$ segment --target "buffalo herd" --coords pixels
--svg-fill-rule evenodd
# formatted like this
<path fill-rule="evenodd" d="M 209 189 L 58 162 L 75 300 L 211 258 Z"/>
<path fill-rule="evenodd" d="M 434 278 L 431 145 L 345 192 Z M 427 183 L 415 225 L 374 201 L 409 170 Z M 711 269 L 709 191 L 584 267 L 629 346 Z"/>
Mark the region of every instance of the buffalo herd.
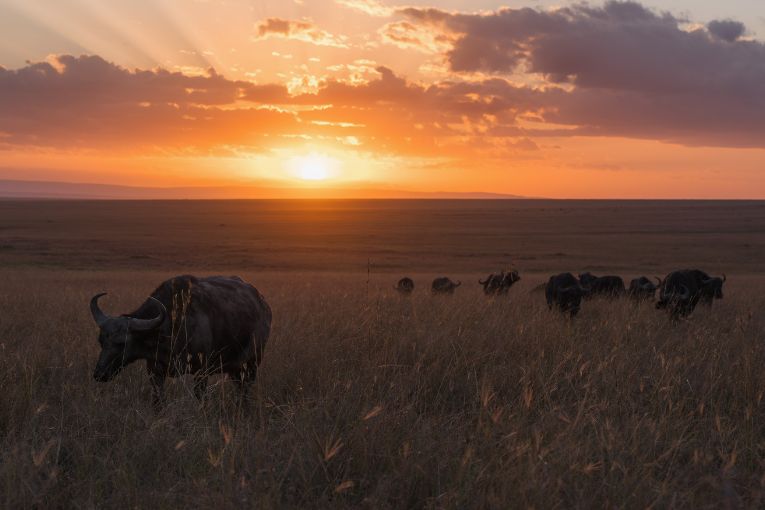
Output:
<path fill-rule="evenodd" d="M 106 293 L 96 294 L 90 301 L 90 311 L 99 331 L 100 353 L 93 376 L 96 381 L 105 382 L 114 378 L 121 369 L 135 361 L 144 360 L 157 405 L 163 401 L 163 386 L 166 378 L 189 374 L 194 376 L 194 394 L 201 400 L 206 388 L 208 375 L 224 373 L 240 385 L 243 396 L 256 376 L 271 329 L 272 313 L 268 304 L 256 288 L 239 278 L 218 276 L 205 278 L 183 275 L 164 281 L 134 312 L 112 317 L 101 309 L 99 301 Z M 674 321 L 691 314 L 699 303 L 711 305 L 714 300 L 722 298 L 726 277 L 713 277 L 702 271 L 689 269 L 670 272 L 663 280 L 656 277 L 656 283 L 645 277 L 633 279 L 628 289 L 619 276 L 596 276 L 588 272 L 575 277 L 571 272 L 551 276 L 548 281 L 531 292 L 543 289 L 549 310 L 556 309 L 572 317 L 578 314 L 583 300 L 598 297 L 610 299 L 628 296 L 636 301 L 654 300 L 657 289 L 660 295 L 654 307 L 667 311 Z M 505 295 L 521 277 L 516 270 L 492 274 L 478 282 L 487 296 Z M 431 292 L 435 295 L 452 295 L 461 284 L 445 276 L 432 281 Z M 399 280 L 394 288 L 402 295 L 412 295 L 416 282 L 406 277 Z"/>
<path fill-rule="evenodd" d="M 562 273 L 551 276 L 547 282 L 532 290 L 544 290 L 547 305 L 551 309 L 557 309 L 573 317 L 580 311 L 582 301 L 598 297 L 611 299 L 627 296 L 636 301 L 652 301 L 659 290 L 659 298 L 655 305 L 657 309 L 667 310 L 673 321 L 688 316 L 693 312 L 698 303 L 711 305 L 714 299 L 722 299 L 723 295 L 722 288 L 727 276 L 713 277 L 700 270 L 694 269 L 672 271 L 663 279 L 654 276 L 656 282 L 644 276 L 631 280 L 628 288 L 621 277 L 612 275 L 596 276 L 589 272 L 583 273 L 577 277 L 570 273 Z M 494 296 L 507 294 L 513 285 L 521 279 L 517 270 L 489 274 L 485 279 L 478 281 L 486 295 Z M 439 277 L 432 281 L 431 289 L 433 294 L 453 294 L 461 284 L 446 277 Z M 410 295 L 414 291 L 415 283 L 410 277 L 400 279 L 395 289 L 403 295 Z"/>

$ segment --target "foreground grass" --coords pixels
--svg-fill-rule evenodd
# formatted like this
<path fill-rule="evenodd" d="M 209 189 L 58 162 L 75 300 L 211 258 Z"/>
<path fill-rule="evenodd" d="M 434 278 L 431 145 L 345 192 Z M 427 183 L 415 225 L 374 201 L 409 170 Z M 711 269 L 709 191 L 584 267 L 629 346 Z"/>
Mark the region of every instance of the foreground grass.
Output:
<path fill-rule="evenodd" d="M 97 353 L 96 332 L 87 310 L 87 300 L 97 289 L 110 289 L 104 305 L 115 312 L 131 310 L 166 274 L 4 273 L 0 304 L 0 506 L 7 508 L 54 507 L 96 508 L 255 507 L 622 507 L 762 507 L 765 478 L 765 424 L 762 399 L 765 392 L 765 320 L 760 281 L 731 280 L 726 298 L 710 311 L 701 308 L 691 320 L 674 326 L 648 304 L 592 302 L 573 323 L 547 311 L 542 295 L 527 292 L 537 282 L 526 279 L 505 299 L 484 299 L 476 285 L 465 285 L 453 298 L 433 298 L 420 288 L 412 299 L 401 299 L 389 290 L 393 277 L 376 277 L 367 287 L 365 275 L 244 275 L 264 292 L 274 311 L 275 324 L 253 400 L 238 409 L 233 386 L 219 378 L 202 407 L 192 398 L 190 380 L 181 379 L 169 384 L 169 405 L 158 414 L 152 410 L 143 366 L 131 366 L 112 383 L 99 386 L 90 378 Z"/>

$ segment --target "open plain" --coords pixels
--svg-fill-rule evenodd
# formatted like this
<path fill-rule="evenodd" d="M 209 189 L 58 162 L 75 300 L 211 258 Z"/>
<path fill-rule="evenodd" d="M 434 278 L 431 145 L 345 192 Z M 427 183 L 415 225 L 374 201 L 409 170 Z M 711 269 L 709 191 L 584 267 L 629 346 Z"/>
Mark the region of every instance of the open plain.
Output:
<path fill-rule="evenodd" d="M 517 201 L 215 201 L 137 202 L 0 201 L 0 506 L 6 508 L 180 508 L 303 507 L 436 508 L 763 507 L 765 497 L 765 202 Z M 109 291 L 101 304 L 113 314 L 133 310 L 161 281 L 180 273 L 240 275 L 262 291 L 274 311 L 274 325 L 253 396 L 240 404 L 231 382 L 215 379 L 202 406 L 193 398 L 190 377 L 169 382 L 167 407 L 154 411 L 144 367 L 136 362 L 109 384 L 94 383 L 92 373 L 98 351 L 97 330 L 86 306 L 93 293 Z M 532 290 L 552 273 L 566 271 L 653 277 L 689 266 L 728 276 L 724 299 L 674 325 L 648 302 L 589 300 L 573 322 L 547 309 L 543 293 Z M 477 278 L 513 266 L 523 277 L 504 298 L 485 298 Z M 464 283 L 452 297 L 430 296 L 429 281 L 444 274 Z M 399 297 L 391 287 L 406 274 L 418 285 L 411 299 Z"/>

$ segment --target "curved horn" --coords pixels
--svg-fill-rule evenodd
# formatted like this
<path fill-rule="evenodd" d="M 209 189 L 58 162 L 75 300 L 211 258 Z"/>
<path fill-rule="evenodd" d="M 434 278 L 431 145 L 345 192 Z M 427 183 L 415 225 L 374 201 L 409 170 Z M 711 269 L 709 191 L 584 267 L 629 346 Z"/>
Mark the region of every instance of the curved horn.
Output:
<path fill-rule="evenodd" d="M 103 296 L 107 294 L 106 292 L 102 292 L 92 297 L 90 304 L 90 309 L 94 320 L 99 327 L 103 327 L 111 318 L 101 310 L 98 304 L 98 300 Z"/>
<path fill-rule="evenodd" d="M 479 279 L 478 283 L 481 285 L 486 285 L 489 281 L 489 279 L 488 279 L 484 281 L 483 281 Z"/>
<path fill-rule="evenodd" d="M 142 319 L 130 318 L 130 329 L 137 331 L 148 331 L 157 328 L 164 320 L 167 312 L 165 306 L 158 300 L 153 297 L 148 298 L 158 306 L 159 310 L 159 315 L 152 319 Z"/>
<path fill-rule="evenodd" d="M 723 284 L 727 279 L 727 278 L 724 272 L 722 275 Z"/>
<path fill-rule="evenodd" d="M 657 282 L 657 287 L 659 287 L 661 286 L 663 282 L 662 279 L 656 276 L 654 278 L 656 279 L 658 283 Z"/>
<path fill-rule="evenodd" d="M 462 283 L 462 282 L 458 280 L 456 284 L 455 283 L 455 287 L 457 287 L 461 285 Z"/>
<path fill-rule="evenodd" d="M 679 297 L 679 299 L 684 301 L 689 299 L 691 297 L 691 293 L 689 288 L 685 285 L 681 284 L 681 286 L 684 290 L 683 294 Z"/>

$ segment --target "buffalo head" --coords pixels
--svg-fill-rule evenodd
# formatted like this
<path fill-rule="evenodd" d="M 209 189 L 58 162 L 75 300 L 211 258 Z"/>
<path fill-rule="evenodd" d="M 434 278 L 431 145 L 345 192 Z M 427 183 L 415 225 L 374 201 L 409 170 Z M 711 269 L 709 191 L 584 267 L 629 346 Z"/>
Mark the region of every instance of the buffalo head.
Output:
<path fill-rule="evenodd" d="M 722 292 L 723 285 L 728 278 L 723 274 L 722 278 L 718 277 L 714 277 L 705 279 L 701 282 L 703 289 L 703 293 L 711 302 L 711 299 L 723 299 L 723 290 Z"/>
<path fill-rule="evenodd" d="M 90 309 L 94 320 L 100 329 L 98 341 L 101 347 L 101 351 L 93 374 L 95 381 L 106 382 L 114 378 L 123 367 L 136 360 L 147 356 L 147 345 L 142 341 L 145 334 L 157 330 L 166 318 L 166 310 L 163 304 L 153 298 L 149 298 L 158 312 L 155 317 L 148 319 L 142 319 L 125 316 L 113 317 L 109 316 L 100 309 L 98 300 L 107 293 L 101 293 L 93 297 L 90 302 Z"/>

